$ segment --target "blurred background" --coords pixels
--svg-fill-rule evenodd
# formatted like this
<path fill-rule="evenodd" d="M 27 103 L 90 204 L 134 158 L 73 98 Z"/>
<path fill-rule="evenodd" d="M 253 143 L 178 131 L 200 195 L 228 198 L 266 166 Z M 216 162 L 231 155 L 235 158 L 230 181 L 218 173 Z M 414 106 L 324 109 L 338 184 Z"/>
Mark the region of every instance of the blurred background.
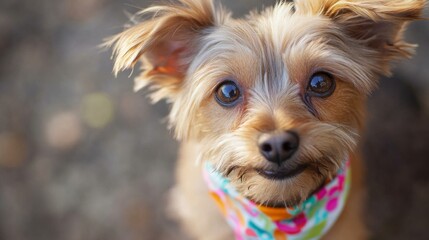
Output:
<path fill-rule="evenodd" d="M 132 93 L 132 78 L 128 78 L 129 72 L 120 74 L 116 80 L 111 72 L 110 52 L 104 52 L 97 48 L 104 38 L 120 31 L 128 20 L 126 12 L 134 13 L 154 2 L 142 0 L 37 0 L 0 0 L 0 239 L 11 240 L 83 240 L 186 239 L 175 222 L 169 220 L 164 212 L 168 189 L 173 185 L 177 143 L 173 141 L 162 120 L 167 115 L 168 107 L 163 103 L 152 106 L 142 92 Z M 368 129 L 362 149 L 367 162 L 369 190 L 366 217 L 375 239 L 429 239 L 429 120 L 429 21 L 411 24 L 407 37 L 408 41 L 420 44 L 415 59 L 399 63 L 394 78 L 381 80 L 381 89 L 370 99 Z M 272 5 L 275 0 L 224 0 L 223 2 L 239 16 L 254 8 Z"/>

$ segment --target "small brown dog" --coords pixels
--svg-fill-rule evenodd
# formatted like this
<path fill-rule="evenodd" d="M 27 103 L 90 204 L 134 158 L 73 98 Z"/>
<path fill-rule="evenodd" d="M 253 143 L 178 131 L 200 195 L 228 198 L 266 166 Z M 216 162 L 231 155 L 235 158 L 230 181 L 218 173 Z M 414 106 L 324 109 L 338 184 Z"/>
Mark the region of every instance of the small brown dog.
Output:
<path fill-rule="evenodd" d="M 281 3 L 260 13 L 254 12 L 242 19 L 234 19 L 227 10 L 209 0 L 181 0 L 177 3 L 148 8 L 139 14 L 153 14 L 151 18 L 135 25 L 108 40 L 107 45 L 113 46 L 115 60 L 114 73 L 131 68 L 140 60 L 142 64 L 142 74 L 135 79 L 135 91 L 150 85 L 153 101 L 164 99 L 171 103 L 169 122 L 182 145 L 173 199 L 174 207 L 188 233 L 199 239 L 276 239 L 366 239 L 368 235 L 362 219 L 362 203 L 364 195 L 362 164 L 357 152 L 360 132 L 364 129 L 366 98 L 376 88 L 379 75 L 389 75 L 392 61 L 412 56 L 415 46 L 401 40 L 407 22 L 419 19 L 425 4 L 425 0 L 297 0 L 293 3 Z M 220 204 L 220 211 L 212 197 Z M 221 212 L 228 217 L 226 222 Z"/>

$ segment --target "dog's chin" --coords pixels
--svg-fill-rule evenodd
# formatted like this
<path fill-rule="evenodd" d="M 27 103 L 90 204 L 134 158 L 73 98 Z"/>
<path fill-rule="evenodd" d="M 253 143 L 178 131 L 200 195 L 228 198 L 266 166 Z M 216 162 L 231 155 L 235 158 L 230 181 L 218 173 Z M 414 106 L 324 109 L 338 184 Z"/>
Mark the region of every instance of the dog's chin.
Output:
<path fill-rule="evenodd" d="M 293 207 L 298 205 L 304 201 L 321 187 L 327 178 L 318 173 L 316 173 L 314 169 L 307 165 L 299 165 L 292 169 L 285 169 L 281 168 L 275 169 L 266 169 L 256 168 L 251 170 L 247 169 L 245 174 L 242 174 L 239 178 L 232 181 L 239 193 L 246 197 L 246 198 L 259 205 L 278 208 L 285 207 Z"/>

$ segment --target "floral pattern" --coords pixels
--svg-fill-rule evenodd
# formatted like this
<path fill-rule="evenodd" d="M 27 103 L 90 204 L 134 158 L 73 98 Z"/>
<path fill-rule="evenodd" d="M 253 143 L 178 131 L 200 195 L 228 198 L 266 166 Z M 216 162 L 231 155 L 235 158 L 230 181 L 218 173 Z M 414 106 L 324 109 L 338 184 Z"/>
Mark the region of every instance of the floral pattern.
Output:
<path fill-rule="evenodd" d="M 319 190 L 300 205 L 293 208 L 271 208 L 257 205 L 239 194 L 232 186 L 229 180 L 216 171 L 211 163 L 206 163 L 203 169 L 203 173 L 211 194 L 223 214 L 234 231 L 237 240 L 251 240 L 255 239 L 280 240 L 288 240 L 319 239 L 326 233 L 335 222 L 339 216 L 344 206 L 350 186 L 351 177 L 349 160 L 337 174 L 336 177 L 326 184 L 323 188 Z"/>

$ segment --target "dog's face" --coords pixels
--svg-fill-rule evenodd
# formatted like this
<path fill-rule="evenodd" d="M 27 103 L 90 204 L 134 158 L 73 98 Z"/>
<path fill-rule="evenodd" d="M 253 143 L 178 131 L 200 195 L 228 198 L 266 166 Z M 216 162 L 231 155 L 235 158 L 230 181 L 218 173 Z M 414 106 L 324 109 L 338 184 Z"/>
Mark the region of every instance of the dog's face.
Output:
<path fill-rule="evenodd" d="M 233 19 L 227 11 L 208 0 L 182 0 L 176 5 L 152 7 L 145 11 L 155 13 L 153 18 L 138 24 L 113 37 L 109 43 L 114 44 L 115 72 L 134 66 L 141 59 L 143 72 L 135 81 L 137 90 L 147 85 L 152 87 L 154 100 L 166 99 L 172 106 L 169 120 L 179 140 L 200 142 L 202 148 L 200 160 L 211 161 L 232 183 L 240 193 L 256 202 L 273 206 L 284 205 L 293 205 L 303 200 L 336 172 L 356 146 L 363 121 L 365 99 L 377 84 L 377 75 L 389 74 L 391 60 L 411 56 L 414 47 L 402 41 L 403 24 L 419 17 L 425 1 L 419 0 L 382 0 L 378 1 L 358 0 L 299 0 L 292 4 L 279 4 L 260 13 L 252 13 L 244 19 Z"/>

